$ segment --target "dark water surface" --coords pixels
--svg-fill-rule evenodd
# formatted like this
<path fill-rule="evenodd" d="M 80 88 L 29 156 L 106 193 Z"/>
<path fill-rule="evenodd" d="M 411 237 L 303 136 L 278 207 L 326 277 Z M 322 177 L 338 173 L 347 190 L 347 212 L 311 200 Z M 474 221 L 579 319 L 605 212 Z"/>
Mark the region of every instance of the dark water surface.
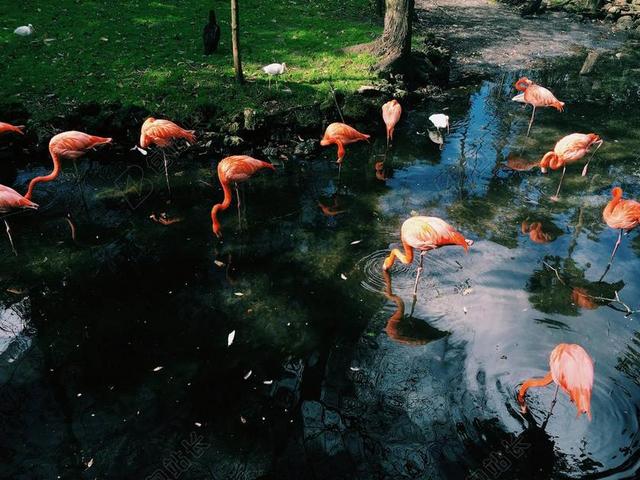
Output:
<path fill-rule="evenodd" d="M 215 159 L 185 155 L 171 165 L 173 202 L 168 205 L 163 176 L 138 158 L 138 164 L 103 151 L 77 162 L 84 189 L 76 187 L 72 162 L 66 162 L 62 178 L 35 190 L 41 212 L 10 217 L 20 256 L 14 257 L 4 236 L 0 243 L 0 477 L 16 479 L 81 478 L 221 479 L 384 478 L 456 479 L 463 478 L 633 478 L 639 470 L 640 340 L 637 314 L 626 318 L 623 305 L 592 298 L 618 296 L 632 309 L 640 307 L 640 240 L 636 232 L 625 237 L 613 267 L 599 283 L 617 234 L 600 219 L 612 185 L 622 185 L 627 199 L 640 197 L 638 109 L 587 102 L 574 78 L 537 72 L 537 78 L 568 103 L 567 112 L 539 111 L 530 139 L 525 137 L 529 111 L 511 101 L 513 77 L 451 92 L 446 100 L 409 113 L 397 129 L 397 140 L 378 179 L 374 165 L 384 158 L 383 130 L 375 131 L 376 142 L 349 146 L 339 186 L 334 148 L 307 162 L 290 161 L 253 179 L 244 189 L 244 226 L 240 231 L 234 206 L 222 215 L 225 238 L 221 244 L 212 235 L 208 211 L 222 196 L 212 169 Z M 591 422 L 581 417 L 562 391 L 545 429 L 541 429 L 555 392 L 553 386 L 529 391 L 530 416 L 521 415 L 514 397 L 518 386 L 527 377 L 545 375 L 550 351 L 561 342 L 581 344 L 596 361 Z M 453 247 L 428 254 L 415 306 L 411 295 L 416 266 L 396 265 L 386 278 L 380 268 L 389 246 L 399 243 L 399 226 L 412 212 L 443 217 L 476 242 L 468 255 Z M 584 178 L 581 165 L 569 167 L 559 202 L 551 202 L 560 172 L 511 171 L 503 167 L 509 157 L 537 161 L 560 137 L 573 132 L 596 132 L 606 140 Z M 0 182 L 23 191 L 28 179 L 45 168 L 22 170 L 27 158 L 17 157 L 0 168 Z M 427 135 L 428 116 L 445 108 L 454 123 L 441 151 Z M 149 220 L 152 211 L 182 219 L 167 227 Z M 535 242 L 526 230 L 539 221 L 547 243 Z M 67 212 L 77 232 L 72 238 Z"/>

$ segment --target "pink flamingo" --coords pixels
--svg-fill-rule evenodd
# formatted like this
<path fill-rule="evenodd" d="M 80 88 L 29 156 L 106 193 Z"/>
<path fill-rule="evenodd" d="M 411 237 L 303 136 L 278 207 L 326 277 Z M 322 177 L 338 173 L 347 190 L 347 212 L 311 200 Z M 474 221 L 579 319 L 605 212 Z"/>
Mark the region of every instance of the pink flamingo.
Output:
<path fill-rule="evenodd" d="M 527 409 L 525 401 L 525 396 L 528 389 L 532 387 L 540 387 L 548 385 L 553 381 L 559 387 L 568 394 L 571 400 L 576 406 L 579 416 L 584 412 L 591 421 L 590 403 L 594 377 L 594 362 L 581 345 L 564 343 L 556 346 L 550 354 L 550 371 L 542 378 L 531 378 L 525 381 L 519 390 L 518 399 L 522 412 L 526 413 Z"/>
<path fill-rule="evenodd" d="M 521 77 L 515 84 L 515 87 L 518 91 L 523 92 L 515 96 L 512 100 L 518 102 L 532 105 L 533 109 L 527 132 L 528 137 L 534 119 L 536 107 L 553 107 L 562 113 L 565 103 L 560 101 L 547 89 L 537 84 L 525 77 Z"/>
<path fill-rule="evenodd" d="M 11 124 L 3 122 L 0 122 L 0 134 L 6 133 L 9 132 L 13 132 L 19 134 L 24 135 L 24 126 L 15 126 Z"/>
<path fill-rule="evenodd" d="M 336 144 L 338 148 L 338 157 L 337 162 L 341 168 L 343 159 L 346 153 L 344 146 L 356 142 L 369 139 L 371 135 L 363 134 L 347 124 L 337 122 L 338 123 L 333 123 L 328 126 L 320 143 L 321 146 L 328 146 L 332 144 Z"/>
<path fill-rule="evenodd" d="M 24 197 L 14 190 L 6 186 L 0 184 L 0 214 L 5 215 L 19 210 L 28 209 L 38 209 L 38 205 L 25 197 Z M 16 256 L 17 254 L 11 234 L 11 230 L 8 222 L 6 218 L 3 218 L 6 227 L 6 231 L 10 241 L 12 249 Z"/>
<path fill-rule="evenodd" d="M 98 146 L 111 143 L 111 138 L 100 137 L 91 135 L 77 131 L 68 131 L 55 135 L 50 141 L 49 146 L 49 150 L 54 166 L 53 170 L 49 175 L 36 177 L 30 181 L 25 198 L 29 200 L 32 198 L 34 188 L 38 183 L 54 181 L 59 175 L 61 170 L 61 159 L 71 159 L 75 160 L 86 154 L 90 150 Z"/>
<path fill-rule="evenodd" d="M 232 196 L 230 187 L 230 183 L 234 183 L 237 197 L 238 215 L 240 218 L 240 198 L 238 188 L 238 184 L 246 181 L 261 169 L 268 168 L 275 171 L 275 167 L 271 164 L 245 155 L 227 157 L 220 161 L 217 167 L 218 178 L 223 189 L 224 195 L 222 203 L 215 204 L 211 211 L 212 224 L 214 233 L 218 238 L 222 237 L 221 225 L 217 217 L 219 211 L 223 211 L 229 208 Z"/>
<path fill-rule="evenodd" d="M 387 148 L 392 141 L 393 137 L 394 129 L 400 118 L 402 113 L 402 108 L 400 104 L 397 100 L 393 99 L 382 106 L 382 114 L 384 122 L 386 126 L 387 136 Z"/>
<path fill-rule="evenodd" d="M 406 220 L 401 227 L 401 239 L 404 249 L 404 253 L 397 249 L 393 249 L 390 254 L 385 260 L 383 264 L 383 270 L 386 271 L 390 269 L 397 258 L 404 264 L 408 264 L 412 263 L 414 255 L 414 249 L 420 250 L 420 263 L 418 268 L 413 291 L 414 297 L 417 293 L 417 287 L 419 278 L 422 272 L 423 258 L 428 251 L 448 245 L 458 245 L 463 247 L 467 252 L 469 246 L 473 245 L 473 240 L 467 239 L 450 225 L 440 218 L 423 216 L 414 216 Z"/>
<path fill-rule="evenodd" d="M 610 268 L 618 248 L 621 243 L 623 231 L 629 232 L 637 227 L 640 223 L 640 202 L 633 200 L 623 199 L 623 190 L 619 187 L 612 188 L 612 199 L 606 206 L 603 212 L 603 218 L 608 226 L 611 228 L 619 230 L 619 234 L 612 253 L 610 259 L 608 266 L 600 280 L 602 280 Z"/>

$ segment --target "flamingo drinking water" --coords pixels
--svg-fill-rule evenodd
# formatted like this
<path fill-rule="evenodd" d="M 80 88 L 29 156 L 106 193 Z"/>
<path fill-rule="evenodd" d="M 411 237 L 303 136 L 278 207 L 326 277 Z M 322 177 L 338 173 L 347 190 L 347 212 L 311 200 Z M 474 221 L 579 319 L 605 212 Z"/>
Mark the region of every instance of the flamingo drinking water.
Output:
<path fill-rule="evenodd" d="M 423 257 L 428 251 L 449 245 L 458 245 L 463 247 L 467 252 L 469 246 L 473 245 L 473 240 L 467 239 L 450 225 L 440 218 L 423 216 L 414 216 L 406 220 L 401 227 L 401 239 L 404 249 L 404 253 L 397 249 L 393 249 L 390 254 L 385 260 L 383 266 L 384 272 L 391 268 L 397 257 L 403 264 L 408 264 L 412 263 L 415 249 L 420 250 L 420 263 L 418 268 L 414 286 L 414 297 L 417 293 L 417 289 L 418 281 L 422 272 Z"/>
<path fill-rule="evenodd" d="M 402 108 L 400 104 L 397 100 L 393 99 L 382 106 L 382 114 L 384 122 L 386 126 L 387 136 L 387 148 L 392 141 L 393 137 L 394 129 L 400 118 L 402 114 Z"/>
<path fill-rule="evenodd" d="M 54 167 L 52 172 L 48 175 L 36 177 L 30 181 L 25 198 L 30 200 L 33 194 L 33 190 L 38 183 L 54 181 L 59 175 L 61 168 L 61 159 L 71 159 L 75 160 L 86 154 L 88 151 L 101 145 L 108 144 L 112 142 L 111 138 L 100 137 L 76 131 L 67 131 L 56 135 L 50 140 L 49 147 L 49 152 L 52 158 Z"/>
<path fill-rule="evenodd" d="M 231 203 L 231 193 L 230 184 L 234 182 L 237 199 L 238 215 L 240 215 L 240 198 L 238 188 L 238 184 L 246 181 L 261 169 L 268 168 L 275 171 L 275 167 L 271 164 L 245 155 L 227 157 L 220 161 L 217 167 L 218 177 L 224 193 L 224 197 L 222 203 L 215 204 L 211 211 L 212 224 L 214 233 L 218 238 L 222 237 L 221 225 L 218 219 L 218 212 L 228 209 Z"/>
<path fill-rule="evenodd" d="M 561 177 L 555 196 L 551 197 L 553 200 L 557 200 L 565 173 L 567 165 L 576 162 L 584 157 L 590 150 L 593 145 L 597 145 L 597 149 L 602 145 L 603 141 L 599 136 L 593 133 L 588 134 L 574 133 L 564 137 L 557 142 L 553 150 L 545 154 L 540 162 L 540 166 L 542 173 L 546 173 L 549 167 L 554 170 L 558 169 L 562 166 L 563 170 Z M 583 170 L 583 176 L 587 174 L 588 161 Z"/>
<path fill-rule="evenodd" d="M 328 146 L 332 144 L 336 144 L 338 148 L 338 157 L 337 162 L 340 168 L 346 152 L 345 145 L 369 139 L 371 135 L 364 134 L 358 131 L 354 128 L 346 124 L 337 122 L 329 125 L 326 129 L 323 137 L 320 143 L 321 146 Z"/>

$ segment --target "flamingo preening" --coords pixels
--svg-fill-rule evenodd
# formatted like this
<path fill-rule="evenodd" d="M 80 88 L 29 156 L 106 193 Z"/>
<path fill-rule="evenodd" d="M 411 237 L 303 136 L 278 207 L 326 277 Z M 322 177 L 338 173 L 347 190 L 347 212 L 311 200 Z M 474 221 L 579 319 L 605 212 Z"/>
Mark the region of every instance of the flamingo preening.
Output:
<path fill-rule="evenodd" d="M 397 100 L 393 99 L 382 106 L 382 114 L 384 122 L 386 126 L 387 140 L 387 148 L 393 140 L 394 129 L 400 118 L 402 114 L 402 108 L 400 104 Z"/>
<path fill-rule="evenodd" d="M 38 209 L 38 205 L 25 197 L 24 197 L 14 190 L 6 186 L 0 184 L 0 215 L 4 215 L 12 213 L 19 210 L 28 209 Z M 14 254 L 18 255 L 11 235 L 11 230 L 8 221 L 4 218 L 4 222 L 6 227 L 6 231 Z"/>
<path fill-rule="evenodd" d="M 525 77 L 521 77 L 515 84 L 515 89 L 523 93 L 521 93 L 515 96 L 512 100 L 518 102 L 532 105 L 533 109 L 527 132 L 528 137 L 534 120 L 536 107 L 553 107 L 562 113 L 565 103 L 558 100 L 551 91 L 537 84 Z"/>
<path fill-rule="evenodd" d="M 550 370 L 543 378 L 530 378 L 523 383 L 518 394 L 518 401 L 524 414 L 527 410 L 525 399 L 528 388 L 545 386 L 553 382 L 569 395 L 570 399 L 576 406 L 579 416 L 584 412 L 591 421 L 591 411 L 590 404 L 594 378 L 594 365 L 593 361 L 584 348 L 576 344 L 561 344 L 556 346 L 551 353 L 549 362 Z"/>
<path fill-rule="evenodd" d="M 150 117 L 145 120 L 141 128 L 140 146 L 133 147 L 146 155 L 145 149 L 151 145 L 155 145 L 161 149 L 163 157 L 166 182 L 169 193 L 171 193 L 168 171 L 168 166 L 166 154 L 164 148 L 169 146 L 176 140 L 182 138 L 192 144 L 196 142 L 195 132 L 192 130 L 186 130 L 180 127 L 172 121 Z"/>
<path fill-rule="evenodd" d="M 71 159 L 76 160 L 85 154 L 90 150 L 98 146 L 111 143 L 113 139 L 104 137 L 100 137 L 76 131 L 67 131 L 56 135 L 50 140 L 49 147 L 49 152 L 52 158 L 53 164 L 53 171 L 48 175 L 36 177 L 30 181 L 25 198 L 29 201 L 32 197 L 34 188 L 38 183 L 54 181 L 59 175 L 61 170 L 61 159 Z"/>
<path fill-rule="evenodd" d="M 576 162 L 584 157 L 590 150 L 593 145 L 597 145 L 596 151 L 602 145 L 603 141 L 597 134 L 592 133 L 586 134 L 578 133 L 574 133 L 564 137 L 557 142 L 552 151 L 546 153 L 540 162 L 540 166 L 542 173 L 546 173 L 548 168 L 555 170 L 562 167 L 563 169 L 560 181 L 555 195 L 551 199 L 557 200 L 566 170 L 566 166 Z M 583 169 L 583 176 L 587 174 L 588 161 Z"/>
<path fill-rule="evenodd" d="M 383 270 L 386 271 L 390 269 L 394 263 L 396 258 L 406 265 L 412 263 L 414 255 L 414 249 L 420 250 L 420 263 L 417 272 L 413 291 L 414 297 L 417 293 L 417 289 L 418 281 L 422 272 L 423 258 L 428 251 L 449 245 L 458 245 L 463 247 L 467 252 L 469 246 L 473 245 L 473 240 L 467 239 L 450 225 L 440 218 L 423 216 L 414 216 L 406 220 L 401 227 L 401 239 L 404 249 L 404 253 L 397 249 L 393 249 L 390 254 L 385 260 L 383 266 Z"/>
<path fill-rule="evenodd" d="M 354 128 L 346 124 L 337 122 L 329 125 L 326 129 L 323 137 L 320 143 L 321 146 L 328 146 L 332 144 L 336 144 L 338 148 L 338 157 L 337 162 L 340 169 L 346 152 L 344 146 L 349 144 L 364 140 L 368 141 L 371 135 L 364 134 L 358 131 Z"/>
<path fill-rule="evenodd" d="M 218 177 L 224 193 L 224 197 L 222 202 L 214 205 L 211 211 L 212 224 L 214 233 L 218 238 L 222 237 L 221 225 L 217 217 L 219 212 L 228 209 L 231 203 L 231 193 L 230 184 L 234 182 L 237 199 L 238 214 L 240 217 L 240 198 L 238 188 L 238 184 L 246 181 L 261 169 L 268 168 L 275 171 L 275 167 L 271 164 L 245 155 L 227 157 L 220 161 L 217 167 Z"/>
<path fill-rule="evenodd" d="M 21 125 L 19 126 L 15 126 L 11 124 L 3 122 L 0 122 L 0 134 L 11 132 L 19 134 L 24 135 L 24 131 L 23 131 L 25 127 Z"/>

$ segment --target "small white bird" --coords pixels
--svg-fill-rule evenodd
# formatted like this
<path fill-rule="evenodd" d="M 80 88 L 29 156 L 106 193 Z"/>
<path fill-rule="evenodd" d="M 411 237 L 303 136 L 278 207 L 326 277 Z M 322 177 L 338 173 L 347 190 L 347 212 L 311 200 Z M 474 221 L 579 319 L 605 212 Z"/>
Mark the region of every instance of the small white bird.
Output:
<path fill-rule="evenodd" d="M 14 34 L 21 36 L 28 36 L 34 33 L 35 30 L 32 24 L 28 24 L 27 26 L 21 26 L 17 28 L 14 30 Z"/>
<path fill-rule="evenodd" d="M 276 76 L 281 75 L 285 72 L 287 68 L 285 63 L 280 64 L 278 63 L 272 63 L 261 68 L 263 72 L 269 75 L 269 87 L 270 89 L 271 77 Z M 277 85 L 277 76 L 276 78 L 276 87 Z"/>
<path fill-rule="evenodd" d="M 432 114 L 429 118 L 429 119 L 432 123 L 438 130 L 442 128 L 442 129 L 446 128 L 447 129 L 447 133 L 449 133 L 449 118 L 447 115 L 439 113 L 440 114 Z"/>

